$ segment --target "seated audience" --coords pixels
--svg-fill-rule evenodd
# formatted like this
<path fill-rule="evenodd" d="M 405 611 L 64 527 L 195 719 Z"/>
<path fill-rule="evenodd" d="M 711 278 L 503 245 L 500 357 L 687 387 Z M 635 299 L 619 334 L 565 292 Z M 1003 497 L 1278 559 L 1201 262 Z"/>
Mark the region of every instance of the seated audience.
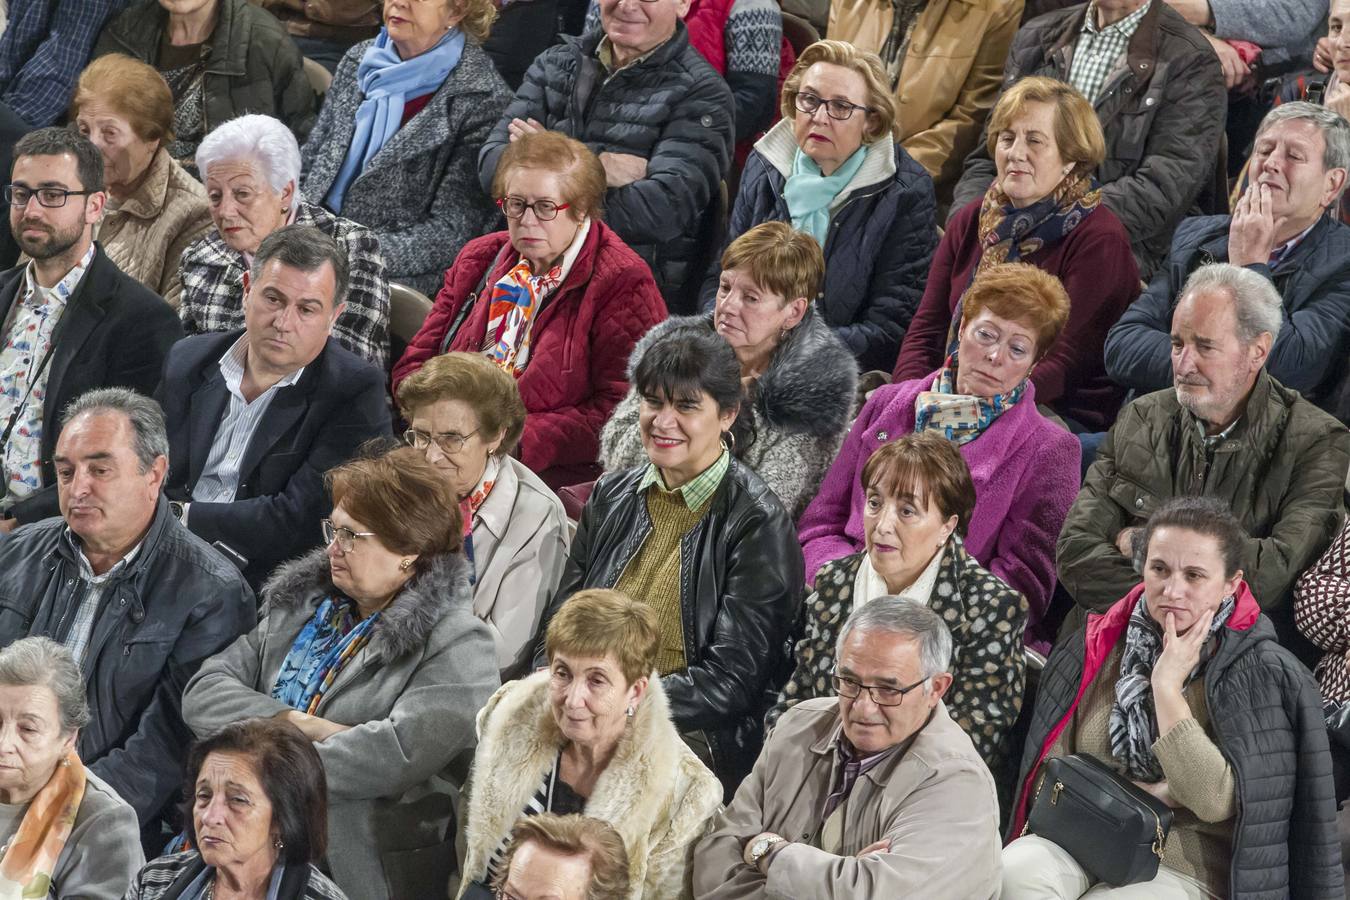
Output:
<path fill-rule="evenodd" d="M 408 444 L 422 451 L 453 488 L 463 522 L 464 551 L 472 567 L 473 612 L 488 625 L 496 644 L 498 666 L 504 681 L 526 673 L 543 611 L 561 577 L 571 533 L 562 502 L 534 473 L 512 455 L 521 438 L 527 416 L 515 380 L 485 356 L 455 351 L 432 359 L 402 382 L 397 393 L 401 415 L 411 426 L 402 435 Z"/>
<path fill-rule="evenodd" d="M 1035 386 L 1028 380 L 1032 367 L 1051 350 L 1069 314 L 1069 300 L 1058 280 L 1026 263 L 1003 263 L 981 273 L 964 296 L 959 351 L 952 354 L 942 369 L 918 379 L 879 387 L 864 404 L 819 492 L 802 516 L 798 527 L 810 582 L 824 564 L 864 550 L 867 489 L 861 477 L 868 459 L 881 445 L 913 432 L 933 431 L 957 444 L 968 466 L 978 500 L 963 539 L 965 549 L 981 565 L 1025 597 L 1029 607 L 1026 642 L 1043 653 L 1054 639 L 1054 623 L 1046 618 L 1055 585 L 1054 544 L 1079 485 L 1079 441 L 1037 411 Z"/>
<path fill-rule="evenodd" d="M 821 251 L 814 239 L 782 222 L 765 222 L 740 235 L 723 253 L 714 310 L 705 316 L 672 318 L 652 329 L 636 347 L 628 368 L 635 369 L 647 354 L 668 352 L 670 337 L 697 325 L 716 332 L 733 347 L 739 362 L 748 401 L 742 415 L 751 426 L 730 450 L 771 488 L 794 519 L 814 495 L 849 426 L 856 398 L 857 365 L 838 336 L 823 322 L 814 305 L 825 272 Z M 645 457 L 639 424 L 641 399 L 631 388 L 601 432 L 601 460 L 607 472 L 639 465 Z"/>
<path fill-rule="evenodd" d="M 173 134 L 170 154 L 180 162 L 191 167 L 198 148 L 212 128 L 242 115 L 257 114 L 276 117 L 302 142 L 315 123 L 317 101 L 298 50 L 275 17 L 247 0 L 202 0 L 193 4 L 175 0 L 136 0 L 104 29 L 94 50 L 94 58 L 111 53 L 124 54 L 156 68 L 170 87 L 173 99 Z"/>
<path fill-rule="evenodd" d="M 726 83 L 691 44 L 681 15 L 688 10 L 688 0 L 650 0 L 635 14 L 620 0 L 601 0 L 601 28 L 551 47 L 535 59 L 516 95 L 482 147 L 478 162 L 482 188 L 495 190 L 503 156 L 511 142 L 539 130 L 556 130 L 579 140 L 597 152 L 606 177 L 608 223 L 648 263 L 670 310 L 687 315 L 696 309 L 698 287 L 712 257 L 720 230 L 719 185 L 729 177 L 734 133 L 734 98 Z"/>
<path fill-rule="evenodd" d="M 304 198 L 299 191 L 300 155 L 294 137 L 278 120 L 264 116 L 244 116 L 216 127 L 199 146 L 196 160 L 206 186 L 210 212 L 216 228 L 186 248 L 181 262 L 182 302 L 179 313 L 188 334 L 229 331 L 244 324 L 243 300 L 247 290 L 247 273 L 262 241 L 276 230 L 291 224 L 314 226 L 336 240 L 346 258 L 351 282 L 344 309 L 333 330 L 337 340 L 349 350 L 384 369 L 389 351 L 389 286 L 380 242 L 368 228 L 333 214 Z"/>
<path fill-rule="evenodd" d="M 520 819 L 513 830 L 512 846 L 507 855 L 503 875 L 496 887 L 497 896 L 511 900 L 626 900 L 632 896 L 630 876 L 622 840 L 612 827 L 594 818 L 574 815 L 560 816 L 544 814 Z"/>
<path fill-rule="evenodd" d="M 1321 559 L 1300 576 L 1294 591 L 1294 615 L 1299 631 L 1323 653 L 1315 671 L 1325 703 L 1339 705 L 1350 701 L 1350 522 L 1343 528 Z"/>
<path fill-rule="evenodd" d="M 1059 644 L 1043 672 L 1023 758 L 1010 834 L 1017 837 L 1003 851 L 1003 898 L 1056 898 L 1343 897 L 1341 864 L 1327 735 L 1315 686 L 1295 657 L 1277 643 L 1275 631 L 1243 578 L 1247 537 L 1225 503 L 1213 498 L 1177 497 L 1156 507 L 1141 535 L 1143 580 Z M 1095 882 L 1062 846 L 1033 833 L 1020 837 L 1045 758 L 1074 754 L 1092 755 L 1173 809 L 1175 817 L 1154 879 L 1118 890 Z"/>
<path fill-rule="evenodd" d="M 801 557 L 790 518 L 777 497 L 754 472 L 733 457 L 727 446 L 742 404 L 741 368 L 729 344 L 700 325 L 673 334 L 669 351 L 645 355 L 633 372 L 633 383 L 642 400 L 638 423 L 648 462 L 601 477 L 581 514 L 561 585 L 544 617 L 546 624 L 568 598 L 582 588 L 614 588 L 653 606 L 660 634 L 656 666 L 677 729 L 703 761 L 720 778 L 728 797 L 750 768 L 761 746 L 763 714 L 789 664 L 785 646 L 802 598 Z"/>
<path fill-rule="evenodd" d="M 170 350 L 159 395 L 168 422 L 171 469 L 164 488 L 176 514 L 189 529 L 208 542 L 225 544 L 242 558 L 244 573 L 256 589 L 282 560 L 301 555 L 318 544 L 315 525 L 328 510 L 322 479 L 327 470 L 352 458 L 363 442 L 391 434 L 382 372 L 342 348 L 331 335 L 349 286 L 346 260 L 335 241 L 311 226 L 287 226 L 267 236 L 253 257 L 250 284 L 244 300 L 244 329 L 183 339 Z"/>
<path fill-rule="evenodd" d="M 259 5 L 270 12 L 283 24 L 304 57 L 319 63 L 330 73 L 334 72 L 343 56 L 352 45 L 376 36 L 381 26 L 382 3 L 377 0 L 329 0 L 323 3 L 315 3 L 308 0 L 260 0 Z"/>
<path fill-rule="evenodd" d="M 803 701 L 829 695 L 839 631 L 851 613 L 886 595 L 912 599 L 940 615 L 954 639 L 953 684 L 945 702 L 952 717 L 967 733 L 992 772 L 1002 772 L 1009 756 L 1009 734 L 1021 708 L 1024 684 L 1023 634 L 1028 613 L 1025 598 L 987 571 L 965 550 L 963 538 L 976 507 L 976 490 L 957 446 L 943 436 L 929 432 L 905 435 L 879 448 L 863 467 L 865 551 L 826 563 L 817 574 L 814 591 L 807 601 L 803 636 L 795 646 L 795 669 L 766 720 L 771 727 L 785 711 Z"/>
<path fill-rule="evenodd" d="M 665 305 L 646 265 L 601 218 L 605 174 L 595 155 L 577 141 L 556 133 L 529 134 L 505 149 L 492 191 L 507 220 L 507 229 L 470 241 L 447 272 L 432 311 L 393 370 L 394 388 L 430 358 L 448 351 L 480 352 L 516 378 L 527 413 L 518 458 L 554 489 L 596 478 L 600 429 L 628 388 L 625 366 L 637 340 L 665 316 Z"/>
<path fill-rule="evenodd" d="M 354 45 L 339 64 L 317 124 L 303 148 L 303 188 L 309 198 L 334 213 L 370 228 L 379 240 L 392 281 L 434 295 L 445 272 L 467 242 L 489 231 L 498 219 L 487 194 L 475 184 L 477 153 L 510 100 L 510 92 L 481 47 L 497 14 L 493 0 L 384 0 L 384 25 L 377 38 Z"/>
<path fill-rule="evenodd" d="M 157 858 L 141 869 L 124 900 L 156 900 L 228 897 L 244 900 L 346 900 L 347 896 L 318 869 L 328 842 L 327 781 L 318 751 L 299 729 L 275 718 L 256 718 L 230 724 L 192 746 L 187 765 L 185 828 L 195 850 Z"/>
<path fill-rule="evenodd" d="M 997 898 L 999 865 L 998 808 L 992 776 L 964 731 L 952 720 L 942 699 L 951 685 L 952 638 L 941 617 L 915 600 L 881 596 L 851 614 L 839 634 L 836 667 L 831 679 L 837 697 L 811 699 L 786 712 L 770 735 L 754 769 L 694 853 L 693 895 L 700 900 L 783 897 L 810 898 L 906 897 Z"/>
<path fill-rule="evenodd" d="M 1021 0 L 976 0 L 959 4 L 918 2 L 881 3 L 876 0 L 835 0 L 829 3 L 828 37 L 878 55 L 889 78 L 896 107 L 897 137 L 902 147 L 933 177 L 939 208 L 946 209 L 963 163 L 980 139 L 982 126 L 998 94 L 1008 50 L 1017 29 L 1022 8 Z"/>
<path fill-rule="evenodd" d="M 1241 69 L 1237 78 L 1229 77 L 1229 88 L 1236 88 L 1250 69 L 1250 75 L 1256 77 L 1262 69 L 1287 70 L 1292 66 L 1306 65 L 1313 53 L 1315 43 L 1320 35 L 1327 8 L 1326 0 L 1285 0 L 1275 7 L 1266 0 L 1167 0 L 1168 4 L 1209 39 L 1224 66 L 1226 75 L 1235 68 L 1236 51 L 1229 42 L 1237 41 L 1255 44 L 1261 51 L 1259 61 L 1249 67 L 1236 60 Z"/>
<path fill-rule="evenodd" d="M 896 382 L 919 378 L 942 364 L 960 317 L 962 298 L 976 275 L 1001 262 L 1024 261 L 1059 278 L 1070 299 L 1069 319 L 1054 351 L 1038 362 L 1031 376 L 1038 402 L 1050 407 L 1075 431 L 1102 431 L 1114 420 L 1125 393 L 1109 379 L 1101 357 L 1107 332 L 1139 293 L 1139 274 L 1124 227 L 1113 212 L 1101 204 L 1103 193 L 1092 175 L 1103 162 L 1105 147 L 1095 111 L 1073 87 L 1053 79 L 1032 76 L 1015 83 L 999 100 L 988 123 L 989 150 L 998 173 L 982 200 L 971 202 L 949 221 L 931 269 L 923 299 L 905 336 L 893 377 Z"/>
<path fill-rule="evenodd" d="M 104 252 L 122 271 L 164 298 L 173 307 L 178 308 L 182 288 L 179 265 L 184 249 L 213 228 L 204 186 L 172 158 L 167 147 L 173 139 L 173 100 L 166 82 L 152 67 L 120 54 L 111 54 L 94 61 L 81 76 L 69 112 L 79 131 L 97 146 L 103 156 L 107 202 L 96 236 Z"/>
<path fill-rule="evenodd" d="M 478 715 L 478 745 L 470 780 L 462 893 L 474 882 L 496 885 L 509 870 L 507 854 L 517 816 L 580 813 L 603 820 L 621 836 L 634 889 L 625 895 L 632 900 L 666 900 L 684 895 L 690 850 L 720 805 L 723 791 L 716 778 L 682 741 L 671 721 L 670 704 L 655 671 L 661 638 L 657 613 L 649 604 L 610 590 L 583 590 L 566 601 L 549 624 L 545 640 L 548 669 L 502 687 Z"/>
<path fill-rule="evenodd" d="M 1043 75 L 1071 84 L 1095 107 L 1105 136 L 1106 156 L 1095 172 L 1102 189 L 1102 201 L 1120 220 L 1131 239 L 1141 273 L 1147 279 L 1165 257 L 1174 229 L 1213 181 L 1225 123 L 1226 95 L 1223 72 L 1208 41 L 1164 0 L 1122 0 L 1110 3 L 1080 3 L 1031 19 L 1015 36 L 1004 71 L 1005 90 L 1027 75 Z M 953 197 L 953 214 L 984 194 L 996 177 L 996 164 L 981 141 L 968 158 Z"/>
<path fill-rule="evenodd" d="M 1344 488 L 1350 460 L 1350 432 L 1263 370 L 1282 319 L 1280 293 L 1260 272 L 1222 262 L 1200 267 L 1186 281 L 1172 319 L 1170 339 L 1174 388 L 1147 395 L 1128 405 L 1100 447 L 1058 539 L 1057 562 L 1061 581 L 1080 607 L 1104 612 L 1137 582 L 1135 536 L 1151 514 L 1169 498 L 1184 494 L 1209 496 L 1229 504 L 1249 536 L 1243 541 L 1240 565 L 1249 574 L 1255 599 L 1271 618 L 1284 644 L 1302 655 L 1308 649 L 1295 632 L 1289 598 L 1295 579 L 1325 551 L 1344 515 Z"/>
<path fill-rule="evenodd" d="M 251 716 L 275 717 L 293 723 L 315 744 L 329 787 L 327 870 L 344 892 L 363 900 L 443 897 L 455 864 L 455 790 L 446 770 L 453 759 L 472 745 L 472 719 L 499 684 L 491 637 L 486 626 L 473 615 L 456 500 L 448 482 L 416 450 L 400 447 L 383 456 L 350 462 L 329 473 L 334 512 L 321 525 L 328 546 L 279 567 L 263 592 L 266 613 L 258 627 L 206 662 L 184 691 L 184 719 L 199 737 Z"/>
<path fill-rule="evenodd" d="M 1350 162 L 1350 123 L 1333 111 L 1304 102 L 1290 102 L 1268 113 L 1258 132 L 1249 170 L 1250 183 L 1232 216 L 1196 217 L 1182 223 L 1173 239 L 1171 253 L 1146 290 L 1111 330 L 1106 346 L 1106 366 L 1113 379 L 1140 392 L 1158 391 L 1170 384 L 1174 343 L 1169 337 L 1169 326 L 1187 280 L 1198 267 L 1216 261 L 1248 268 L 1272 284 L 1283 299 L 1283 322 L 1269 352 L 1268 371 L 1283 384 L 1329 412 L 1339 386 L 1347 377 L 1350 341 L 1350 227 L 1328 213 L 1344 191 Z"/>
<path fill-rule="evenodd" d="M 42 897 L 62 900 L 121 900 L 144 861 L 136 814 L 109 785 L 84 766 L 76 750 L 80 730 L 91 721 L 82 673 L 68 650 L 44 637 L 18 639 L 0 651 L 0 721 L 7 731 L 0 741 L 0 810 L 3 814 L 0 833 L 5 848 L 0 853 L 0 889 L 10 896 Z"/>
<path fill-rule="evenodd" d="M 85 138 L 64 128 L 45 128 L 26 135 L 15 146 L 11 183 L 4 188 L 12 234 L 30 261 L 0 276 L 0 423 L 0 513 L 0 532 L 57 514 L 56 472 L 52 462 L 61 411 L 80 394 L 98 387 L 123 386 L 148 394 L 159 384 L 165 353 L 183 333 L 171 310 L 156 295 L 122 271 L 92 239 L 105 205 L 103 160 L 97 148 Z"/>
<path fill-rule="evenodd" d="M 65 115 L 77 80 L 104 26 L 127 5 L 128 0 L 7 0 L 7 18 L 0 41 L 0 104 L 32 128 L 55 125 Z"/>
<path fill-rule="evenodd" d="M 895 108 L 880 60 L 840 41 L 822 41 L 803 50 L 782 89 L 782 119 L 757 143 L 745 166 L 727 233 L 733 239 L 766 220 L 786 221 L 815 238 L 824 250 L 826 279 L 816 305 L 826 324 L 834 328 L 864 370 L 892 368 L 905 330 L 921 297 L 937 238 L 932 178 L 894 141 Z M 711 303 L 716 285 L 714 269 L 703 289 L 705 302 Z"/>
<path fill-rule="evenodd" d="M 237 570 L 222 556 L 176 522 L 160 492 L 168 462 L 168 443 L 160 410 L 154 402 L 123 388 L 90 391 L 66 407 L 61 433 L 55 449 L 61 516 L 27 526 L 0 542 L 0 572 L 4 573 L 5 602 L 0 605 L 0 646 L 31 635 L 48 637 L 65 646 L 81 668 L 92 720 L 80 729 L 75 746 L 84 763 L 134 808 L 142 826 L 155 831 L 159 815 L 178 788 L 186 732 L 180 714 L 182 687 L 203 660 L 226 646 L 256 622 L 254 595 Z"/>

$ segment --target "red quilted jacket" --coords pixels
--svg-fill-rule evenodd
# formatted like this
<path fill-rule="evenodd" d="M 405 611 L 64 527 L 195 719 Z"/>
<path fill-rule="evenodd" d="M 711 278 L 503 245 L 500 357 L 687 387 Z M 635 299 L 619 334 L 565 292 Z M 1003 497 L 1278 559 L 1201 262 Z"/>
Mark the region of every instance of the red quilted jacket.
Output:
<path fill-rule="evenodd" d="M 574 264 L 559 291 L 549 298 L 534 325 L 530 361 L 517 382 L 528 416 L 518 453 L 522 461 L 554 488 L 593 479 L 598 475 L 599 433 L 612 410 L 627 392 L 626 365 L 637 340 L 668 314 L 648 266 L 609 227 L 595 220 Z M 448 350 L 476 352 L 482 347 L 489 313 L 483 273 L 492 266 L 485 285 L 492 285 L 519 260 L 513 249 L 500 252 L 508 242 L 508 232 L 500 231 L 468 242 L 448 271 L 430 314 L 393 370 L 393 387 L 439 352 L 463 302 L 476 300 L 449 344 Z"/>

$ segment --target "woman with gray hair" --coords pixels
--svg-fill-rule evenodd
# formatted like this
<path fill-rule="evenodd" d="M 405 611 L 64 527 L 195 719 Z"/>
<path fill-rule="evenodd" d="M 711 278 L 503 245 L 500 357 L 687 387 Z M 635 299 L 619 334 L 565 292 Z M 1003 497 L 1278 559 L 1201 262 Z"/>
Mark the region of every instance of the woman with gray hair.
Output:
<path fill-rule="evenodd" d="M 181 259 L 182 298 L 179 312 L 187 334 L 238 330 L 244 326 L 242 302 L 248 284 L 246 271 L 261 242 L 274 231 L 288 224 L 309 224 L 330 235 L 348 255 L 350 280 L 344 307 L 333 329 L 334 338 L 352 352 L 384 368 L 388 355 L 389 288 L 379 241 L 370 230 L 306 200 L 299 192 L 300 150 L 292 132 L 275 117 L 248 114 L 220 125 L 201 142 L 195 157 L 206 186 L 208 205 L 215 229 L 186 248 Z"/>
<path fill-rule="evenodd" d="M 104 782 L 84 766 L 75 750 L 79 731 L 90 719 L 83 677 L 67 648 L 40 636 L 17 640 L 0 652 L 0 842 L 0 896 L 90 900 L 120 900 L 143 863 L 136 813 Z"/>

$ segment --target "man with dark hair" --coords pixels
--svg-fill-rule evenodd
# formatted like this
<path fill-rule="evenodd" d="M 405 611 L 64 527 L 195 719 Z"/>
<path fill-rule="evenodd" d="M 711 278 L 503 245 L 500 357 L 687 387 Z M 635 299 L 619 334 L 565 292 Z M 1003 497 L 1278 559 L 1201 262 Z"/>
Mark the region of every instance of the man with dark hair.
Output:
<path fill-rule="evenodd" d="M 55 423 L 59 411 L 74 398 L 95 387 L 123 386 L 148 394 L 156 387 L 168 347 L 183 334 L 176 314 L 162 299 L 120 270 L 93 241 L 93 232 L 106 204 L 102 154 L 87 138 L 64 128 L 42 128 L 26 135 L 15 144 L 11 183 L 4 188 L 13 236 L 31 262 L 0 274 L 0 450 L 0 531 L 57 514 L 55 474 L 51 461 L 57 437 Z"/>
<path fill-rule="evenodd" d="M 168 424 L 171 464 L 165 491 L 182 522 L 199 537 L 227 546 L 255 588 L 282 562 L 320 544 L 320 521 L 330 510 L 323 478 L 325 471 L 353 457 L 363 442 L 392 434 L 383 371 L 340 346 L 330 335 L 348 285 L 347 258 L 332 238 L 312 226 L 288 225 L 267 236 L 254 257 L 244 305 L 245 329 L 187 337 L 170 351 L 160 394 Z"/>

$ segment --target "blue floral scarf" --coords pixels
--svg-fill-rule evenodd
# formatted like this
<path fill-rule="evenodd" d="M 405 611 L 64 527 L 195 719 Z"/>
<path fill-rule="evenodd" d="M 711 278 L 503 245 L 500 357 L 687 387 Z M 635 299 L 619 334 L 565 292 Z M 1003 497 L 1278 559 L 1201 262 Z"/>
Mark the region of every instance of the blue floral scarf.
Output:
<path fill-rule="evenodd" d="M 380 615 L 378 611 L 360 621 L 356 620 L 354 603 L 344 598 L 337 600 L 327 597 L 295 639 L 279 671 L 271 696 L 298 710 L 312 714 L 341 669 L 365 646 Z"/>
<path fill-rule="evenodd" d="M 1026 392 L 1027 380 L 1020 382 L 1012 391 L 987 398 L 957 393 L 955 385 L 958 360 L 957 353 L 953 352 L 933 383 L 931 390 L 919 393 L 915 401 L 915 432 L 936 431 L 959 446 L 977 438 L 1004 412 L 1017 404 Z"/>

